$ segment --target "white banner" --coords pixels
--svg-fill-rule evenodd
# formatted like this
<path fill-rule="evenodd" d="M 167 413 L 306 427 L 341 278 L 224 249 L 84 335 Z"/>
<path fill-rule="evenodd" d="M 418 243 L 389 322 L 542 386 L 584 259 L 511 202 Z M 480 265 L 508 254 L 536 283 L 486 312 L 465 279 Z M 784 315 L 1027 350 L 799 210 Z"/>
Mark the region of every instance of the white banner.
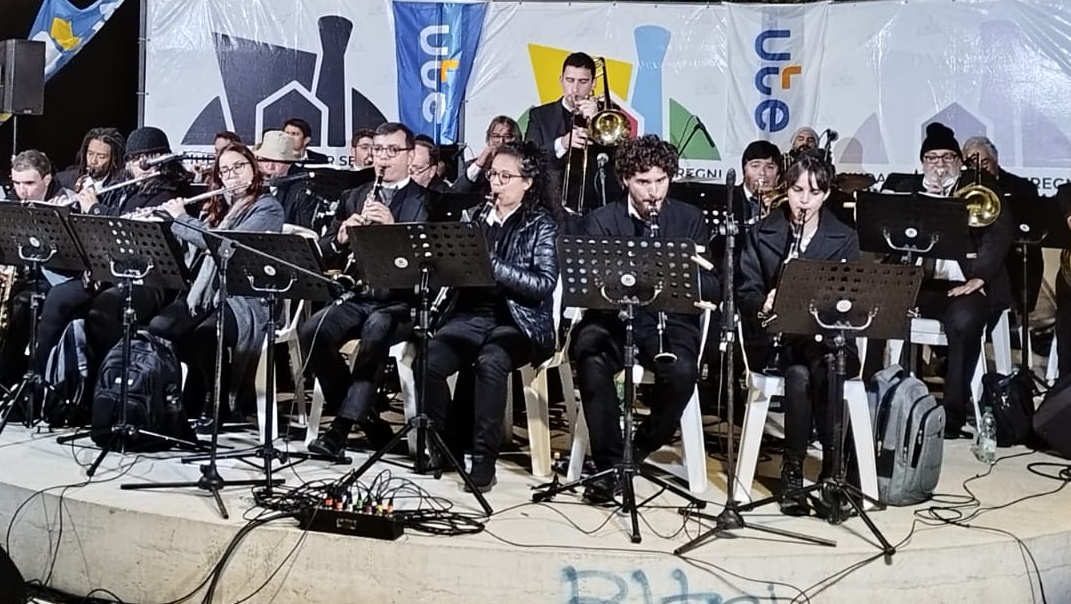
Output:
<path fill-rule="evenodd" d="M 1071 7 L 1060 0 L 924 1 L 904 3 L 894 0 L 794 6 L 607 3 L 493 2 L 488 7 L 462 117 L 464 140 L 478 153 L 490 118 L 503 113 L 523 121 L 528 108 L 559 98 L 561 61 L 572 50 L 606 58 L 611 96 L 635 122 L 639 132 L 655 133 L 683 146 L 687 175 L 720 180 L 724 167 L 737 166 L 744 146 L 755 138 L 767 138 L 785 149 L 792 131 L 803 125 L 840 132 L 833 154 L 841 171 L 887 172 L 917 170 L 924 125 L 937 119 L 953 127 L 961 143 L 973 136 L 989 136 L 999 149 L 1002 167 L 1035 179 L 1047 193 L 1066 178 L 1071 156 L 1071 42 Z M 175 146 L 205 146 L 217 129 L 237 130 L 247 141 L 295 114 L 313 123 L 314 147 L 344 161 L 352 130 L 398 116 L 398 72 L 390 0 L 262 0 L 247 4 L 204 0 L 149 0 L 146 123 L 164 128 Z M 713 144 L 695 127 L 700 120 L 708 128 Z"/>

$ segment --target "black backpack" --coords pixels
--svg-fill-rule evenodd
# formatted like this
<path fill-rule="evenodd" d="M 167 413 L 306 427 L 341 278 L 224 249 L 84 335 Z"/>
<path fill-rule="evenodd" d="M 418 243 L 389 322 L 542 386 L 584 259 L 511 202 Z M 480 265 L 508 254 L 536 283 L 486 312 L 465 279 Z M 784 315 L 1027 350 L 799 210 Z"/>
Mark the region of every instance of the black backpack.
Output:
<path fill-rule="evenodd" d="M 88 361 L 84 319 L 76 319 L 70 323 L 64 331 L 58 344 L 53 348 L 48 357 L 44 379 L 45 385 L 44 416 L 49 426 L 55 428 L 86 425 L 90 421 L 89 389 L 86 384 L 88 377 Z"/>
<path fill-rule="evenodd" d="M 1006 375 L 995 372 L 989 372 L 982 377 L 983 391 L 980 408 L 990 407 L 995 421 L 997 447 L 1007 447 L 1028 443 L 1032 434 L 1035 406 L 1033 401 L 1036 390 L 1032 377 L 1023 371 Z"/>
<path fill-rule="evenodd" d="M 131 341 L 126 412 L 126 423 L 140 430 L 182 440 L 195 441 L 196 436 L 189 424 L 181 400 L 181 367 L 169 343 L 146 332 L 138 332 Z M 109 351 L 100 367 L 92 407 L 92 440 L 100 446 L 119 446 L 110 428 L 121 421 L 121 385 L 123 373 L 123 351 L 121 341 Z M 126 448 L 133 451 L 160 451 L 168 449 L 175 443 L 149 434 L 139 432 L 127 439 Z"/>

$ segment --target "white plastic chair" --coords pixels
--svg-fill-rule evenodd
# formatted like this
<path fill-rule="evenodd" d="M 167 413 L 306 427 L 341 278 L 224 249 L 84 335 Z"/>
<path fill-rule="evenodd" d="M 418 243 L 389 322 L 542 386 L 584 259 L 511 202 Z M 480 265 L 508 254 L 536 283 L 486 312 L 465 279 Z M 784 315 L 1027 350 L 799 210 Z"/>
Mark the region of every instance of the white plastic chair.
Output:
<path fill-rule="evenodd" d="M 291 313 L 291 300 L 283 300 L 283 325 L 276 331 L 276 344 L 286 344 L 288 349 L 289 368 L 292 376 L 295 390 L 294 398 L 298 411 L 298 425 L 306 425 L 304 379 L 301 373 L 302 365 L 300 347 L 297 334 L 297 326 L 308 314 L 306 302 L 301 300 Z M 269 388 L 278 408 L 277 383 L 267 383 L 267 337 L 265 337 L 258 363 L 255 381 L 256 386 L 258 433 L 263 438 L 267 421 L 267 397 Z M 271 428 L 271 440 L 278 438 L 278 421 Z"/>
<path fill-rule="evenodd" d="M 992 331 L 994 363 L 997 371 L 1006 375 L 1012 372 L 1009 310 L 1004 310 Z M 911 323 L 911 332 L 908 341 L 913 344 L 922 344 L 934 346 L 947 346 L 947 339 L 942 322 L 936 319 L 914 318 Z M 981 349 L 971 381 L 971 395 L 977 425 L 981 425 L 980 403 L 982 394 L 982 378 L 986 371 L 986 345 L 987 335 L 983 332 Z M 888 340 L 886 350 L 886 367 L 900 359 L 904 340 Z"/>
<path fill-rule="evenodd" d="M 1057 338 L 1054 336 L 1051 343 L 1047 363 L 1045 378 L 1046 382 L 1051 386 L 1055 383 L 1059 375 L 1059 360 L 1058 353 Z"/>
<path fill-rule="evenodd" d="M 754 498 L 754 479 L 771 398 L 784 393 L 784 378 L 777 376 L 771 376 L 752 371 L 746 353 L 744 359 L 749 392 L 736 467 L 737 488 L 733 490 L 737 501 L 745 504 Z M 878 498 L 874 437 L 865 387 L 861 374 L 844 381 L 844 393 L 860 477 L 860 491 L 874 499 Z M 865 338 L 856 338 L 860 359 L 865 358 L 866 342 Z M 744 342 L 742 326 L 738 322 L 739 342 Z"/>

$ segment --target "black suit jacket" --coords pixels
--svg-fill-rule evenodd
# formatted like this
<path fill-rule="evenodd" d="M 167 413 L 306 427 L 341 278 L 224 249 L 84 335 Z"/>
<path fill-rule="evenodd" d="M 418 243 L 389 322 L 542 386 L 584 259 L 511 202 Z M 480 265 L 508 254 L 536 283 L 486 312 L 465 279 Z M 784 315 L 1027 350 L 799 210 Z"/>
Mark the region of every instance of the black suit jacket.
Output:
<path fill-rule="evenodd" d="M 586 150 L 588 167 L 584 185 L 584 200 L 583 207 L 578 207 L 580 177 L 583 173 L 583 153 L 573 152 L 558 158 L 554 147 L 556 139 L 571 131 L 573 117 L 566 111 L 560 99 L 531 109 L 525 134 L 525 140 L 533 142 L 546 152 L 549 162 L 549 174 L 554 185 L 556 194 L 560 195 L 563 184 L 567 159 L 572 157 L 570 172 L 571 185 L 567 208 L 581 213 L 585 213 L 602 205 L 602 197 L 596 188 L 597 174 L 597 158 L 600 153 L 604 153 L 610 158 L 605 167 L 606 200 L 617 200 L 623 193 L 613 168 L 614 148 L 591 144 Z"/>
<path fill-rule="evenodd" d="M 670 239 L 689 239 L 701 246 L 706 246 L 710 238 L 709 231 L 702 213 L 698 208 L 680 201 L 667 199 L 659 218 L 660 237 Z M 636 229 L 635 224 L 628 212 L 628 200 L 621 200 L 593 211 L 584 218 L 582 232 L 586 235 L 612 237 L 635 237 Z M 717 271 L 721 268 L 716 266 L 713 271 L 700 271 L 700 296 L 704 300 L 717 302 L 721 298 L 720 281 Z M 697 324 L 696 316 L 669 314 L 666 320 L 674 320 L 693 325 Z"/>
<path fill-rule="evenodd" d="M 349 247 L 338 244 L 335 238 L 342 223 L 353 214 L 359 214 L 363 210 L 364 204 L 373 183 L 367 183 L 343 193 L 343 198 L 326 233 L 319 242 L 325 265 L 329 268 L 342 268 L 350 253 Z M 408 184 L 393 194 L 389 207 L 397 223 L 424 222 L 428 220 L 428 191 L 411 180 Z"/>
<path fill-rule="evenodd" d="M 306 158 L 302 163 L 317 165 L 327 164 L 330 163 L 327 155 L 308 149 L 307 148 L 306 153 L 307 160 Z"/>
<path fill-rule="evenodd" d="M 318 204 L 318 199 L 306 193 L 308 181 L 296 181 L 276 188 L 272 195 L 283 205 L 284 219 L 287 224 L 301 226 L 307 228 L 313 228 L 313 223 Z M 293 163 L 285 176 L 290 176 L 306 172 L 305 168 Z"/>
<path fill-rule="evenodd" d="M 1012 300 L 1010 281 L 1005 268 L 1005 261 L 1014 240 L 1014 221 L 1010 211 L 1001 211 L 996 221 L 987 227 L 969 229 L 970 235 L 976 250 L 976 257 L 967 259 L 959 263 L 966 279 L 979 278 L 985 282 L 984 290 L 994 311 L 1008 308 Z M 924 191 L 922 174 L 909 175 L 901 174 L 890 174 L 882 188 L 885 191 L 912 193 Z M 998 195 L 1002 195 L 1002 190 L 997 181 L 987 173 L 982 173 L 981 184 L 991 189 Z M 968 171 L 952 188 L 953 191 L 973 182 L 973 178 Z"/>
<path fill-rule="evenodd" d="M 451 188 L 452 192 L 463 193 L 481 193 L 486 194 L 490 193 L 490 184 L 486 177 L 486 170 L 481 170 L 474 181 L 468 178 L 468 170 L 475 161 L 474 159 L 465 162 L 463 168 L 459 171 L 458 175 Z"/>

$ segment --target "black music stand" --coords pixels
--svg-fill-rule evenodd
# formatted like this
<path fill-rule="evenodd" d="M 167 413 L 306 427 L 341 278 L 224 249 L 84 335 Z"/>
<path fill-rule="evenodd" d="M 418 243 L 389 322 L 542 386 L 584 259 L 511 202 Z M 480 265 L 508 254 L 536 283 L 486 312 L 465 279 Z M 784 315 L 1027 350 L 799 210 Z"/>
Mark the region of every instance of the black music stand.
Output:
<path fill-rule="evenodd" d="M 301 460 L 313 459 L 341 463 L 351 463 L 348 457 L 332 457 L 308 453 L 282 451 L 273 447 L 272 433 L 276 422 L 276 402 L 274 394 L 276 321 L 279 299 L 330 301 L 338 284 L 324 277 L 315 240 L 296 234 L 245 232 L 232 231 L 225 234 L 225 238 L 206 238 L 206 244 L 218 264 L 225 250 L 223 245 L 234 246 L 227 265 L 228 296 L 263 298 L 268 310 L 268 323 L 266 331 L 266 370 L 265 425 L 262 444 L 247 450 L 214 455 L 215 459 L 235 459 L 258 458 L 263 461 L 264 481 L 264 494 L 271 495 L 276 482 L 273 478 L 272 461 L 288 464 L 290 458 Z M 194 456 L 183 459 L 184 464 L 207 460 L 214 456 Z M 218 425 L 213 429 L 218 432 Z"/>
<path fill-rule="evenodd" d="M 58 270 L 85 271 L 87 266 L 82 251 L 64 219 L 69 210 L 52 206 L 35 207 L 11 203 L 0 203 L 0 265 L 26 265 L 30 278 L 30 320 L 29 361 L 26 372 L 18 385 L 0 403 L 0 433 L 6 427 L 12 410 L 17 406 L 23 411 L 23 423 L 28 429 L 42 419 L 35 414 L 43 410 L 41 397 L 44 384 L 43 378 L 37 371 L 38 325 L 42 303 L 45 297 L 39 290 L 43 267 Z"/>
<path fill-rule="evenodd" d="M 443 287 L 454 288 L 491 287 L 495 284 L 485 238 L 480 225 L 470 222 L 459 223 L 443 222 L 439 223 L 410 223 L 351 227 L 349 241 L 359 273 L 366 286 L 377 289 L 412 290 L 415 282 L 420 302 L 415 330 L 418 348 L 417 361 L 421 377 L 418 387 L 416 415 L 383 447 L 374 453 L 353 473 L 351 480 L 355 481 L 411 432 L 416 431 L 416 458 L 413 471 L 422 474 L 429 470 L 425 447 L 433 447 L 458 472 L 468 490 L 472 492 L 486 514 L 490 516 L 493 511 L 483 495 L 473 483 L 462 462 L 454 457 L 426 412 L 427 351 L 431 328 L 431 290 Z M 431 468 L 436 478 L 440 478 L 442 468 Z"/>
<path fill-rule="evenodd" d="M 335 216 L 339 206 L 344 200 L 344 195 L 364 184 L 371 182 L 375 179 L 375 171 L 371 166 L 357 170 L 341 167 L 318 165 L 304 168 L 315 177 L 295 186 L 303 186 L 306 194 L 316 201 L 316 211 L 314 215 L 314 222 L 325 220 L 329 220 Z"/>
<path fill-rule="evenodd" d="M 919 256 L 959 261 L 969 257 L 976 251 L 969 234 L 967 206 L 961 201 L 933 197 L 922 194 L 882 193 L 858 191 L 856 204 L 857 222 L 861 250 L 870 252 L 902 254 L 902 264 L 913 264 Z"/>
<path fill-rule="evenodd" d="M 1002 207 L 1011 209 L 1015 227 L 1014 245 L 1018 248 L 1022 263 L 1022 272 L 1021 293 L 1024 306 L 1020 318 L 1020 335 L 1023 351 L 1019 371 L 1024 371 L 1040 385 L 1048 387 L 1043 380 L 1029 370 L 1032 359 L 1029 325 L 1029 311 L 1025 307 L 1029 291 L 1027 258 L 1029 247 L 1034 246 L 1044 248 L 1071 249 L 1071 229 L 1067 229 L 1067 221 L 1053 199 L 1032 197 L 1024 198 L 1007 195 L 1002 198 Z"/>
<path fill-rule="evenodd" d="M 461 220 L 465 211 L 475 207 L 479 207 L 487 201 L 488 197 L 481 193 L 461 193 L 450 191 L 430 193 L 438 199 L 429 204 L 429 221 L 438 222 L 456 222 Z"/>
<path fill-rule="evenodd" d="M 797 259 L 786 265 L 774 304 L 771 329 L 786 333 L 831 338 L 835 348 L 834 361 L 829 368 L 829 405 L 834 441 L 831 450 L 822 453 L 833 456 L 832 476 L 808 487 L 759 500 L 737 507 L 741 513 L 780 501 L 784 497 L 821 491 L 826 501 L 832 502 L 826 520 L 831 524 L 841 524 L 853 509 L 879 542 L 882 553 L 888 558 L 896 551 L 869 517 L 860 502 L 867 501 L 881 509 L 885 506 L 847 481 L 843 450 L 848 426 L 845 417 L 844 382 L 847 378 L 847 338 L 898 339 L 910 328 L 910 314 L 922 282 L 923 268 L 910 266 L 801 260 Z M 696 548 L 712 538 L 722 536 L 720 527 L 715 527 L 674 551 L 683 554 Z M 804 540 L 823 545 L 836 546 L 834 541 L 805 536 Z"/>
<path fill-rule="evenodd" d="M 705 507 L 705 502 L 645 468 L 633 456 L 633 408 L 635 401 L 635 386 L 632 373 L 637 353 L 634 340 L 633 323 L 637 306 L 651 312 L 695 314 L 700 311 L 694 304 L 700 300 L 697 270 L 692 259 L 696 243 L 686 239 L 587 237 L 559 236 L 558 253 L 563 283 L 562 306 L 618 311 L 625 325 L 624 360 L 624 449 L 622 461 L 614 467 L 568 483 L 548 486 L 547 490 L 532 494 L 533 502 L 549 501 L 557 494 L 587 485 L 607 475 L 614 475 L 623 495 L 620 508 L 629 514 L 631 522 L 631 541 L 638 544 L 642 539 L 639 531 L 638 510 L 633 479 L 639 476 L 685 499 L 698 508 Z"/>
<path fill-rule="evenodd" d="M 122 358 L 122 374 L 120 388 L 120 405 L 118 421 L 101 433 L 92 431 L 58 438 L 58 443 L 65 443 L 91 435 L 102 446 L 101 452 L 87 471 L 87 476 L 93 476 L 106 455 L 115 449 L 124 454 L 130 447 L 130 440 L 140 434 L 200 449 L 200 444 L 151 432 L 128 423 L 127 410 L 131 343 L 135 329 L 136 317 L 132 304 L 132 289 L 135 285 L 166 289 L 184 289 L 189 281 L 180 246 L 171 233 L 169 223 L 154 221 L 143 221 L 104 216 L 95 216 L 72 214 L 69 219 L 70 227 L 78 238 L 85 253 L 92 278 L 97 281 L 116 282 L 125 294 L 123 313 Z"/>
<path fill-rule="evenodd" d="M 702 211 L 711 235 L 724 232 L 726 223 L 730 216 L 728 209 L 730 187 L 725 184 L 691 181 L 675 181 L 670 184 L 668 197 L 695 206 Z M 743 221 L 742 216 L 732 216 L 740 225 Z"/>

